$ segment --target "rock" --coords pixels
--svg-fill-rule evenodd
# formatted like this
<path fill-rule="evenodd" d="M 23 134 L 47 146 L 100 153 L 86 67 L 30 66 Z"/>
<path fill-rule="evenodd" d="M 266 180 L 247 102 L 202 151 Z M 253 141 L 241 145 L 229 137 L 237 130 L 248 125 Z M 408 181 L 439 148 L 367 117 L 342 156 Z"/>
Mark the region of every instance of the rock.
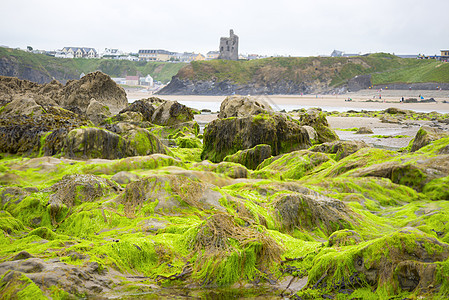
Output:
<path fill-rule="evenodd" d="M 103 129 L 90 127 L 91 128 L 78 128 L 70 131 L 67 135 L 64 149 L 67 156 L 71 158 L 80 158 L 84 159 L 93 158 L 98 158 L 113 159 L 122 158 L 128 156 L 127 153 L 126 140 L 117 134 Z"/>
<path fill-rule="evenodd" d="M 220 205 L 219 200 L 223 197 L 221 193 L 213 190 L 213 185 L 181 175 L 153 175 L 143 179 L 129 183 L 126 188 L 125 192 L 119 197 L 117 201 L 125 206 L 125 212 L 130 215 L 141 215 L 145 216 L 154 213 L 165 215 L 179 215 L 184 210 L 190 210 L 193 208 L 203 210 L 213 210 L 224 211 L 224 208 Z M 142 210 L 141 208 L 144 204 L 148 209 Z"/>
<path fill-rule="evenodd" d="M 42 106 L 37 104 L 32 98 L 24 98 L 20 97 L 15 99 L 4 106 L 4 109 L 0 111 L 0 117 L 5 118 L 15 118 L 19 115 L 24 115 L 39 116 L 45 113 L 45 111 Z"/>
<path fill-rule="evenodd" d="M 383 112 L 390 114 L 400 114 L 405 115 L 410 113 L 410 111 L 397 108 L 393 107 L 387 109 Z"/>
<path fill-rule="evenodd" d="M 102 121 L 111 116 L 111 114 L 109 110 L 109 107 L 97 101 L 93 98 L 92 98 L 86 110 L 86 114 L 89 120 L 91 120 L 95 125 L 99 125 Z"/>
<path fill-rule="evenodd" d="M 30 258 L 25 260 L 11 261 L 0 263 L 0 275 L 4 275 L 2 279 L 2 286 L 6 284 L 10 286 L 9 295 L 20 295 L 21 289 L 26 287 L 28 293 L 32 293 L 33 297 L 40 299 L 46 298 L 43 294 L 41 290 L 48 290 L 57 287 L 65 292 L 73 295 L 82 294 L 91 297 L 98 297 L 98 293 L 111 291 L 113 288 L 112 281 L 106 273 L 100 270 L 100 265 L 96 262 L 90 262 L 86 263 L 81 266 L 76 266 L 64 263 L 57 260 L 45 260 L 38 258 Z"/>
<path fill-rule="evenodd" d="M 221 103 L 220 110 L 218 117 L 220 118 L 239 117 L 243 117 L 247 116 L 260 114 L 273 113 L 271 106 L 267 103 L 259 99 L 256 99 L 252 97 L 238 96 L 229 96 Z"/>
<path fill-rule="evenodd" d="M 403 158 L 400 160 L 393 160 L 382 162 L 359 168 L 353 170 L 348 173 L 352 177 L 367 177 L 371 176 L 384 178 L 388 178 L 394 183 L 405 185 L 414 189 L 419 192 L 421 192 L 424 186 L 433 179 L 449 176 L 449 155 L 440 155 L 432 157 L 428 157 L 427 155 L 421 155 L 423 156 Z"/>
<path fill-rule="evenodd" d="M 271 157 L 272 150 L 270 145 L 261 144 L 254 147 L 250 149 L 241 150 L 236 153 L 232 155 L 229 155 L 224 158 L 224 161 L 232 162 L 237 163 L 244 165 L 247 169 L 255 170 L 259 164 L 263 162 L 267 158 Z"/>
<path fill-rule="evenodd" d="M 156 109 L 156 107 L 162 105 L 166 101 L 155 97 L 150 98 L 138 100 L 132 103 L 128 106 L 122 110 L 121 109 L 120 114 L 127 112 L 137 112 L 141 114 L 142 114 L 144 122 L 145 121 L 152 122 L 152 117 Z"/>
<path fill-rule="evenodd" d="M 176 144 L 177 144 L 179 148 L 202 148 L 202 143 L 200 139 L 196 137 L 178 137 L 176 140 Z"/>
<path fill-rule="evenodd" d="M 363 148 L 370 147 L 363 141 L 358 141 L 352 140 L 354 141 L 337 141 L 329 143 L 324 143 L 320 145 L 316 145 L 309 149 L 311 150 L 309 151 L 318 152 L 336 154 L 336 159 L 337 161 L 354 153 Z"/>
<path fill-rule="evenodd" d="M 48 190 L 53 192 L 49 199 L 49 205 L 52 206 L 58 207 L 63 204 L 70 207 L 86 202 L 92 202 L 102 197 L 111 193 L 120 191 L 121 187 L 112 181 L 95 175 L 65 175 L 60 181 L 48 188 Z"/>
<path fill-rule="evenodd" d="M 0 113 L 0 152 L 4 153 L 39 154 L 54 155 L 53 151 L 60 151 L 62 147 L 62 141 L 65 137 L 67 131 L 79 126 L 85 126 L 91 123 L 79 116 L 71 112 L 56 106 L 45 106 L 37 105 L 35 101 L 29 100 L 13 100 L 5 109 L 12 104 L 11 108 L 16 108 Z M 23 114 L 19 112 L 24 112 L 30 114 Z M 45 146 L 41 143 L 44 142 Z"/>
<path fill-rule="evenodd" d="M 61 92 L 63 96 L 60 102 L 61 107 L 70 106 L 77 106 L 82 112 L 86 112 L 92 98 L 101 103 L 109 107 L 109 111 L 113 114 L 115 114 L 126 107 L 128 102 L 124 89 L 119 86 L 107 75 L 99 71 L 90 73 L 78 80 L 68 82 Z"/>
<path fill-rule="evenodd" d="M 406 227 L 385 236 L 373 240 L 348 255 L 346 251 L 333 253 L 333 257 L 328 260 L 316 260 L 309 273 L 309 283 L 317 288 L 327 286 L 334 290 L 350 286 L 355 287 L 369 285 L 376 288 L 389 288 L 391 294 L 397 294 L 406 291 L 427 290 L 438 285 L 438 266 L 449 258 L 449 245 L 441 242 L 437 239 L 428 235 L 417 229 Z M 320 279 L 324 273 L 318 270 L 328 270 L 325 278 Z M 351 271 L 354 267 L 356 272 Z"/>
<path fill-rule="evenodd" d="M 367 89 L 372 86 L 371 81 L 371 75 L 359 75 L 352 78 L 348 81 L 348 91 L 353 92 L 354 92 L 358 91 L 362 89 Z"/>
<path fill-rule="evenodd" d="M 127 184 L 133 181 L 139 180 L 141 178 L 137 175 L 126 171 L 121 171 L 112 176 L 111 179 L 112 180 L 120 184 Z"/>
<path fill-rule="evenodd" d="M 11 202 L 15 204 L 19 203 L 26 197 L 30 194 L 28 191 L 19 187 L 7 187 L 0 191 L 0 197 L 2 206 L 4 206 L 9 203 Z"/>
<path fill-rule="evenodd" d="M 311 139 L 312 144 L 319 143 L 318 139 L 318 135 L 316 131 L 313 127 L 306 125 L 301 126 L 306 130 L 309 136 L 310 141 Z"/>
<path fill-rule="evenodd" d="M 361 127 L 354 133 L 359 134 L 372 134 L 374 133 L 372 129 L 368 127 Z"/>
<path fill-rule="evenodd" d="M 349 208 L 346 204 L 339 200 L 319 195 L 310 195 L 295 193 L 289 193 L 278 196 L 273 203 L 274 211 L 283 229 L 288 232 L 292 231 L 296 228 L 309 229 L 318 228 L 327 235 L 331 234 L 335 231 L 343 229 L 350 229 L 357 224 L 360 217 Z"/>
<path fill-rule="evenodd" d="M 380 119 L 382 123 L 400 124 L 402 124 L 402 121 L 395 117 L 389 116 L 390 115 L 385 115 L 380 118 Z"/>
<path fill-rule="evenodd" d="M 273 156 L 282 153 L 287 153 L 296 150 L 309 148 L 311 145 L 307 132 L 297 122 L 277 113 L 276 115 L 258 115 L 239 118 L 216 119 L 208 124 L 205 130 L 203 141 L 203 151 L 201 155 L 201 159 L 208 159 L 214 162 L 220 162 L 228 155 L 232 155 L 238 151 L 252 148 L 260 144 L 266 144 L 271 146 Z"/>
<path fill-rule="evenodd" d="M 333 233 L 329 236 L 329 243 L 328 243 L 330 247 L 335 246 L 340 247 L 342 246 L 355 245 L 362 241 L 363 240 L 359 234 L 359 233 L 353 230 L 345 229 L 344 230 L 340 230 Z"/>
<path fill-rule="evenodd" d="M 305 176 L 315 168 L 327 162 L 330 164 L 334 161 L 328 157 L 328 155 L 320 153 L 312 152 L 308 150 L 301 150 L 297 151 L 294 151 L 272 159 L 267 159 L 257 167 L 257 171 L 253 173 L 253 178 L 277 179 L 282 180 L 295 179 L 299 179 Z"/>
<path fill-rule="evenodd" d="M 155 124 L 165 126 L 169 126 L 180 123 L 188 122 L 193 120 L 194 116 L 191 109 L 186 106 L 181 104 L 176 101 L 167 101 L 159 106 L 154 112 L 152 117 L 151 122 Z"/>
<path fill-rule="evenodd" d="M 300 126 L 310 126 L 315 129 L 317 135 L 316 139 L 318 143 L 330 142 L 334 141 L 339 140 L 338 136 L 333 130 L 329 128 L 329 125 L 327 121 L 325 113 L 322 112 L 322 111 L 310 109 L 305 113 L 300 114 Z"/>
<path fill-rule="evenodd" d="M 414 152 L 427 145 L 428 145 L 434 141 L 438 140 L 442 138 L 447 137 L 449 136 L 449 133 L 440 129 L 435 128 L 426 126 L 422 126 L 418 131 L 415 136 L 411 149 L 411 152 Z"/>
<path fill-rule="evenodd" d="M 222 162 L 218 164 L 212 163 L 208 161 L 204 161 L 202 162 L 193 164 L 192 167 L 198 170 L 203 170 L 213 172 L 227 176 L 234 179 L 241 178 L 248 178 L 248 170 L 242 165 L 231 162 Z"/>
<path fill-rule="evenodd" d="M 170 126 L 156 127 L 148 129 L 157 136 L 164 139 L 175 139 L 182 136 L 198 136 L 200 129 L 199 124 L 195 121 L 190 121 L 188 122 L 178 123 Z"/>
<path fill-rule="evenodd" d="M 140 124 L 144 121 L 144 117 L 143 116 L 140 112 L 129 111 L 123 112 L 122 110 L 122 112 L 114 116 L 109 119 L 112 123 L 119 122 L 126 122 L 134 124 Z M 108 128 L 108 125 L 106 125 L 106 128 Z M 150 125 L 150 123 L 147 124 Z"/>
<path fill-rule="evenodd" d="M 96 128 L 80 128 L 70 131 L 67 136 L 65 143 L 65 152 L 68 157 L 85 159 L 92 158 L 97 158 L 114 159 L 140 155 L 149 155 L 155 153 L 159 153 L 166 154 L 166 149 L 160 140 L 153 135 L 148 130 L 124 123 L 118 130 L 121 130 L 119 134 L 102 129 Z"/>

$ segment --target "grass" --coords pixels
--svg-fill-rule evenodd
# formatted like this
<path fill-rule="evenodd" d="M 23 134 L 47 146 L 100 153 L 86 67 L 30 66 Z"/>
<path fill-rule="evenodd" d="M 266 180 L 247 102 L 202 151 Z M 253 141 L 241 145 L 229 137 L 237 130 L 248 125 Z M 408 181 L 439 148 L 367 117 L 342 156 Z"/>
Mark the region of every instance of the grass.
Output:
<path fill-rule="evenodd" d="M 274 83 L 286 81 L 296 83 L 319 81 L 324 82 L 332 86 L 338 86 L 346 83 L 349 79 L 359 75 L 372 74 L 372 84 L 427 82 L 449 82 L 449 64 L 431 60 L 404 59 L 385 53 L 377 53 L 366 56 L 352 57 L 279 57 L 248 61 L 228 61 L 218 60 L 193 62 L 179 71 L 179 77 L 194 80 L 206 80 L 229 81 L 239 84 L 245 84 L 256 81 L 262 83 Z"/>

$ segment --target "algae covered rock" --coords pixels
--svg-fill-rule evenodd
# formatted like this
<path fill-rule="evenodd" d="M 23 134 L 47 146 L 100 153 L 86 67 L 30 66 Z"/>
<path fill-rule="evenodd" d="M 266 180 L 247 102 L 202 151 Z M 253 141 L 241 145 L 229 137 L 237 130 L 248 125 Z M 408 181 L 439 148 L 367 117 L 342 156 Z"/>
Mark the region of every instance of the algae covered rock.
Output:
<path fill-rule="evenodd" d="M 186 106 L 175 101 L 167 101 L 159 106 L 154 112 L 152 117 L 151 122 L 158 125 L 166 126 L 170 126 L 175 124 L 187 122 L 192 121 L 194 117 L 191 109 Z"/>
<path fill-rule="evenodd" d="M 208 161 L 201 161 L 203 162 L 193 164 L 192 167 L 198 170 L 204 170 L 214 172 L 234 179 L 241 178 L 248 178 L 248 172 L 247 168 L 239 164 L 231 162 L 212 163 Z"/>
<path fill-rule="evenodd" d="M 449 136 L 449 133 L 440 129 L 427 126 L 422 126 L 418 131 L 413 141 L 412 147 L 411 148 L 411 152 L 414 152 L 427 145 L 434 141 L 438 140 L 442 138 L 447 137 Z"/>
<path fill-rule="evenodd" d="M 152 98 L 142 99 L 135 101 L 128 106 L 122 110 L 121 109 L 120 114 L 127 112 L 137 112 L 141 114 L 142 114 L 144 121 L 152 122 L 152 117 L 156 109 L 156 107 L 160 105 L 165 102 L 164 100 L 154 97 L 150 97 Z"/>
<path fill-rule="evenodd" d="M 99 124 L 104 120 L 111 116 L 111 114 L 109 110 L 109 107 L 99 102 L 93 98 L 92 98 L 86 110 L 86 114 L 89 120 L 91 120 L 94 124 L 98 125 Z"/>
<path fill-rule="evenodd" d="M 320 152 L 325 153 L 336 154 L 335 160 L 339 160 L 352 154 L 363 148 L 370 147 L 363 141 L 336 141 L 332 142 L 329 142 L 318 145 L 313 146 L 309 151 Z"/>
<path fill-rule="evenodd" d="M 283 250 L 282 246 L 264 230 L 254 227 L 246 227 L 240 226 L 232 216 L 223 213 L 219 213 L 211 216 L 194 230 L 190 239 L 190 248 L 198 254 L 194 261 L 193 270 L 193 276 L 198 277 L 201 281 L 206 279 L 211 283 L 221 286 L 227 286 L 245 278 L 255 278 L 259 272 L 266 272 L 276 263 L 280 261 Z M 214 262 L 215 267 L 203 269 L 206 263 Z"/>
<path fill-rule="evenodd" d="M 312 152 L 308 150 L 299 150 L 265 160 L 264 162 L 257 167 L 257 171 L 252 174 L 253 178 L 275 178 L 283 180 L 294 179 L 299 179 L 307 175 L 315 169 L 323 164 L 331 164 L 335 163 L 327 154 Z"/>
<path fill-rule="evenodd" d="M 296 228 L 312 230 L 317 227 L 326 234 L 329 235 L 338 230 L 345 229 L 351 229 L 358 225 L 361 217 L 350 209 L 346 204 L 339 200 L 323 196 L 318 194 L 312 195 L 293 193 L 279 195 L 273 204 L 274 210 L 284 230 L 291 231 Z"/>
<path fill-rule="evenodd" d="M 220 118 L 239 117 L 243 117 L 251 115 L 264 114 L 269 113 L 273 113 L 271 106 L 260 99 L 256 99 L 252 97 L 238 96 L 229 96 L 221 103 L 220 110 L 218 117 Z"/>
<path fill-rule="evenodd" d="M 310 126 L 315 129 L 317 135 L 316 139 L 318 143 L 330 142 L 334 141 L 339 140 L 338 136 L 329 126 L 326 116 L 322 111 L 310 109 L 307 112 L 300 114 L 300 122 L 301 126 Z"/>
<path fill-rule="evenodd" d="M 329 236 L 329 246 L 335 246 L 339 247 L 342 246 L 355 245 L 362 241 L 363 240 L 358 232 L 353 230 L 343 229 L 345 230 L 340 230 L 333 233 Z"/>
<path fill-rule="evenodd" d="M 121 135 L 115 133 L 104 129 L 89 127 L 91 128 L 81 128 L 75 129 L 69 132 L 66 138 L 65 145 L 65 152 L 69 157 L 86 159 L 91 158 L 97 158 L 114 159 L 140 155 L 149 155 L 155 153 L 167 153 L 165 148 L 158 138 L 151 134 L 148 130 L 137 127 L 124 125 L 119 131 Z"/>
<path fill-rule="evenodd" d="M 53 155 L 52 150 L 57 145 L 60 147 L 67 131 L 77 127 L 92 124 L 85 119 L 71 112 L 56 106 L 44 106 L 38 105 L 33 101 L 24 100 L 25 104 L 29 109 L 26 109 L 20 105 L 21 109 L 16 111 L 18 113 L 9 113 L 8 110 L 0 112 L 0 152 L 5 153 L 13 153 L 38 154 L 43 146 L 42 141 L 46 142 L 47 147 L 42 151 L 48 155 Z M 50 139 L 46 141 L 46 138 L 51 135 Z"/>
<path fill-rule="evenodd" d="M 69 207 L 78 205 L 84 202 L 92 202 L 111 193 L 120 191 L 122 189 L 115 182 L 95 175 L 65 175 L 62 180 L 50 187 L 49 190 L 53 192 L 49 199 L 49 204 L 58 206 L 63 204 Z"/>
<path fill-rule="evenodd" d="M 204 210 L 224 210 L 219 201 L 223 197 L 221 193 L 215 190 L 215 186 L 190 177 L 179 175 L 153 175 L 137 181 L 134 181 L 128 184 L 125 191 L 118 201 L 125 206 L 125 210 L 130 216 L 144 214 L 142 215 L 162 214 L 175 215 L 179 214 L 184 210 L 189 211 L 193 209 Z"/>
<path fill-rule="evenodd" d="M 238 151 L 252 148 L 260 144 L 265 144 L 270 145 L 272 151 L 272 155 L 276 155 L 310 147 L 311 145 L 307 132 L 295 121 L 289 119 L 282 115 L 265 115 L 267 114 L 237 118 L 217 119 L 209 123 L 205 130 L 203 141 L 204 146 L 201 158 L 210 160 L 214 162 L 220 162 L 228 155 L 232 155 Z"/>
<path fill-rule="evenodd" d="M 258 165 L 271 156 L 272 151 L 270 145 L 266 145 L 262 144 L 263 145 L 258 145 L 250 149 L 242 150 L 232 155 L 226 156 L 223 161 L 225 161 L 238 163 L 243 165 L 247 168 L 252 170 L 256 169 Z"/>
<path fill-rule="evenodd" d="M 356 132 L 356 134 L 372 134 L 374 133 L 372 129 L 368 127 L 360 127 Z"/>
<path fill-rule="evenodd" d="M 438 263 L 444 261 L 449 257 L 449 245 L 414 228 L 403 228 L 393 233 L 364 244 L 354 249 L 350 253 L 330 251 L 318 256 L 309 274 L 309 283 L 319 288 L 327 285 L 328 290 L 345 288 L 344 286 L 360 287 L 368 285 L 391 294 L 396 294 L 405 291 L 412 291 L 416 289 L 433 290 L 438 284 L 438 279 L 441 274 Z M 323 276 L 325 269 L 327 274 Z"/>
<path fill-rule="evenodd" d="M 119 86 L 107 75 L 98 71 L 86 75 L 79 80 L 69 81 L 62 90 L 62 98 L 59 103 L 62 107 L 66 107 L 74 106 L 79 108 L 82 112 L 86 112 L 92 98 L 101 103 L 109 107 L 110 112 L 114 114 L 125 108 L 128 102 L 124 89 Z"/>
<path fill-rule="evenodd" d="M 133 181 L 139 180 L 141 178 L 137 175 L 126 171 L 122 171 L 115 174 L 111 177 L 111 180 L 116 182 L 120 184 L 127 184 Z"/>

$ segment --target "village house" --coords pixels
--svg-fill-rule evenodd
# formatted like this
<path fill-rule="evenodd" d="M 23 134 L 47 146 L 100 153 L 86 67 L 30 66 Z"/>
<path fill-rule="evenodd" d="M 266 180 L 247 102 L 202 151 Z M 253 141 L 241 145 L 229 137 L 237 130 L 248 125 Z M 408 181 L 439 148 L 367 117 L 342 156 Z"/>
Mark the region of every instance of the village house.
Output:
<path fill-rule="evenodd" d="M 64 47 L 61 52 L 65 55 L 69 56 L 73 55 L 74 58 L 95 58 L 98 56 L 97 52 L 94 48 L 78 47 Z"/>
<path fill-rule="evenodd" d="M 209 51 L 206 55 L 206 60 L 209 60 L 218 59 L 220 52 L 218 51 Z"/>
<path fill-rule="evenodd" d="M 126 85 L 133 86 L 138 86 L 139 84 L 139 76 L 126 76 Z"/>
<path fill-rule="evenodd" d="M 138 55 L 140 61 L 167 61 L 175 59 L 175 53 L 165 50 L 157 49 L 159 50 L 139 50 Z"/>

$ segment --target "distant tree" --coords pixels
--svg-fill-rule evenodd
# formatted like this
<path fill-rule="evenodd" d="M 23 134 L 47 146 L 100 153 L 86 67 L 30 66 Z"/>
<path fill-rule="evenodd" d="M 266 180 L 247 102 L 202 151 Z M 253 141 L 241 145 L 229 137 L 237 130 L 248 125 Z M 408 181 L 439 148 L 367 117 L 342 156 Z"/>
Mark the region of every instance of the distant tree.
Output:
<path fill-rule="evenodd" d="M 33 52 L 33 47 L 29 46 L 27 46 L 27 50 L 31 52 L 32 50 Z"/>

